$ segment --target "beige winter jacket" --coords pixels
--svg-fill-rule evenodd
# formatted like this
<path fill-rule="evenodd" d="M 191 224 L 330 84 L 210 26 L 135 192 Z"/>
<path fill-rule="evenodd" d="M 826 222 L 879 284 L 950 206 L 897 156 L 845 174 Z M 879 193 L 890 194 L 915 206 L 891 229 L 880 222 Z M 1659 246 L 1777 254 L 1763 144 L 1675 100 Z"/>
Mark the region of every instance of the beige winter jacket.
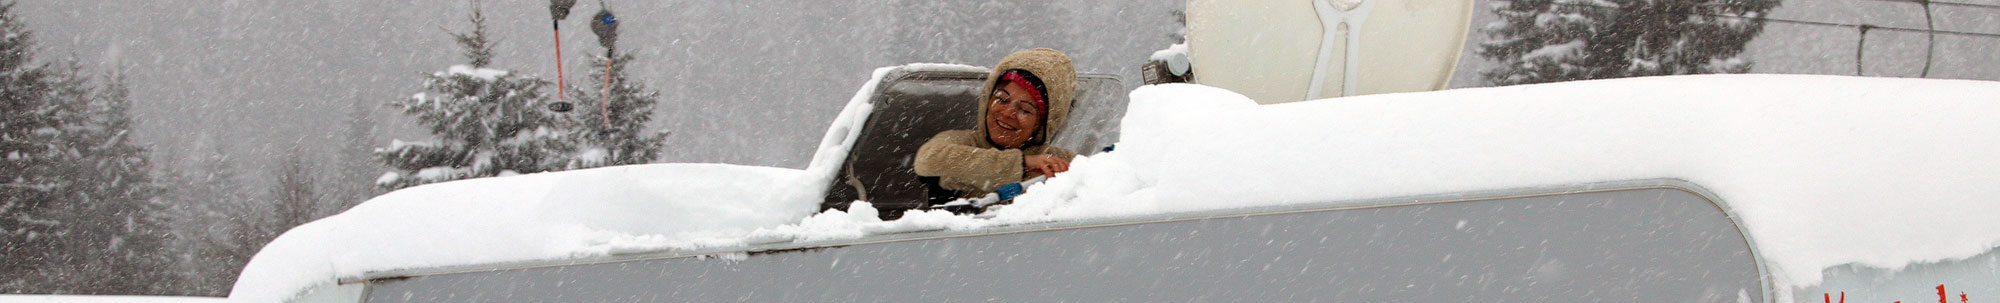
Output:
<path fill-rule="evenodd" d="M 1076 156 L 1074 152 L 1046 144 L 1063 125 L 1072 103 L 1076 89 L 1076 73 L 1072 61 L 1060 52 L 1045 47 L 1013 53 L 1002 60 L 988 76 L 977 100 L 980 118 L 973 129 L 945 131 L 933 137 L 918 150 L 914 165 L 915 172 L 920 176 L 940 177 L 940 186 L 960 192 L 962 198 L 976 198 L 992 192 L 1000 186 L 1025 180 L 1023 156 L 1047 154 L 1070 160 Z M 1027 70 L 1040 78 L 1047 89 L 1048 110 L 1045 123 L 1037 132 L 1036 136 L 1019 149 L 998 149 L 989 142 L 985 123 L 994 83 L 1003 72 L 1012 69 Z"/>

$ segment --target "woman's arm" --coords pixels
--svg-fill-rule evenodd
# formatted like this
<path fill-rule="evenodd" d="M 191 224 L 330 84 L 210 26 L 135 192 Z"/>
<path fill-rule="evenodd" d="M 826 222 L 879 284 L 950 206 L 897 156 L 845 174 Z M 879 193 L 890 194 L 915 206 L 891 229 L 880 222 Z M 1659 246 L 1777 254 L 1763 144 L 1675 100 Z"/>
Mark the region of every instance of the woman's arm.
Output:
<path fill-rule="evenodd" d="M 1027 149 L 1024 159 L 1025 169 L 1024 178 L 1030 178 L 1038 176 L 1045 176 L 1054 177 L 1052 173 L 1059 174 L 1068 170 L 1070 162 L 1077 155 L 1073 152 L 1059 147 L 1045 145 Z"/>
<path fill-rule="evenodd" d="M 964 185 L 977 188 L 952 188 L 959 190 L 974 190 L 982 192 L 990 191 L 1002 185 L 1020 181 L 1023 173 L 1023 153 L 1019 150 L 1007 150 L 977 147 L 974 140 L 979 140 L 977 133 L 969 130 L 955 130 L 941 133 L 934 137 L 920 148 L 914 161 L 915 171 L 918 175 L 941 177 L 943 186 Z"/>

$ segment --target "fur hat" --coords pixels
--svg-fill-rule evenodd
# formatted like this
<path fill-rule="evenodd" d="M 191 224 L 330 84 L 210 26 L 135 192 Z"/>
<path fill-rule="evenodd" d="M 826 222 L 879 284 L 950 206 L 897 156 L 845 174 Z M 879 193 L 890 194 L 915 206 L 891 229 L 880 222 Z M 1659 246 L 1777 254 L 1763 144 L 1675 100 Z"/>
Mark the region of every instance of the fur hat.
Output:
<path fill-rule="evenodd" d="M 1044 122 L 1034 137 L 1023 147 L 1046 144 L 1060 130 L 1071 107 L 1076 89 L 1076 71 L 1070 58 L 1058 51 L 1046 48 L 1038 48 L 1016 52 L 1009 55 L 993 68 L 986 80 L 978 99 L 978 112 L 983 122 L 992 101 L 991 91 L 995 89 L 995 85 L 1007 71 L 1019 69 L 1029 72 L 1043 83 L 1047 105 L 1044 115 Z M 981 137 L 990 136 L 982 121 L 975 128 Z"/>

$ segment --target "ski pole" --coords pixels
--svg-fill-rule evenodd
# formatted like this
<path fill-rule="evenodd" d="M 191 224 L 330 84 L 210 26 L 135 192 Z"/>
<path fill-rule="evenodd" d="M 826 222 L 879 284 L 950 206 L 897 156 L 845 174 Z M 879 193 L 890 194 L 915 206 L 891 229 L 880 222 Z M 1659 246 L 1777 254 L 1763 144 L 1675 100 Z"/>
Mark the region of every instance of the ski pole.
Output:
<path fill-rule="evenodd" d="M 608 101 L 611 97 L 610 92 L 613 78 L 611 77 L 613 65 L 615 61 L 615 57 L 612 50 L 607 50 L 606 66 L 604 78 L 604 84 L 602 96 L 600 103 L 600 112 L 602 116 L 604 127 L 607 130 L 612 129 L 608 114 Z"/>
<path fill-rule="evenodd" d="M 562 51 L 560 35 L 560 21 L 553 21 L 555 32 L 555 50 L 558 81 L 557 95 L 558 103 L 564 102 L 564 91 L 566 86 L 565 84 L 562 60 Z"/>
<path fill-rule="evenodd" d="M 600 11 L 594 18 L 596 22 L 592 22 L 592 30 L 599 38 L 600 44 L 606 48 L 606 58 L 602 93 L 600 97 L 600 111 L 604 125 L 603 132 L 608 133 L 618 131 L 612 127 L 608 111 L 608 102 L 612 96 L 610 94 L 613 79 L 612 75 L 615 62 L 615 43 L 617 36 L 617 20 L 607 6 Z"/>
<path fill-rule="evenodd" d="M 550 9 L 552 20 L 552 27 L 554 30 L 554 37 L 558 83 L 557 92 L 557 102 L 550 104 L 550 109 L 557 112 L 568 112 L 574 106 L 564 101 L 565 90 L 566 84 L 564 80 L 563 62 L 561 52 L 560 21 L 566 18 L 575 2 L 575 0 L 550 0 Z"/>

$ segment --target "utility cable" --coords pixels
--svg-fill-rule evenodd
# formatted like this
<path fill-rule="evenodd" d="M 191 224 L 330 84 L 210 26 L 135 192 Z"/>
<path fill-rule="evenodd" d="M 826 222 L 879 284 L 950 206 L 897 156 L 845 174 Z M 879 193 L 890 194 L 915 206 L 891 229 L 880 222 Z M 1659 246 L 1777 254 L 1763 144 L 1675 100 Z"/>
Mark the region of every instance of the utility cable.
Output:
<path fill-rule="evenodd" d="M 2000 38 L 2000 34 L 1990 33 L 1959 31 L 1937 30 L 1932 5 L 1968 7 L 2000 10 L 2000 5 L 1924 0 L 1871 0 L 1883 2 L 1915 3 L 1922 6 L 1926 19 L 1926 28 L 1922 29 L 1871 25 L 1863 23 L 1859 24 L 1783 19 L 1764 17 L 1752 17 L 1694 12 L 1688 14 L 1693 15 L 1724 18 L 1746 19 L 1789 24 L 1836 27 L 1850 27 L 1858 29 L 1858 36 L 1856 50 L 1856 76 L 1864 74 L 1863 66 L 1867 34 L 1872 30 L 1881 30 L 1903 32 L 1919 32 L 1927 34 L 1926 62 L 1919 77 L 1927 77 L 1935 59 L 1936 34 L 1943 34 L 1989 38 Z M 1606 9 L 1620 9 L 1620 7 L 1582 3 L 1562 2 L 1551 2 L 1550 5 Z"/>
<path fill-rule="evenodd" d="M 1856 71 L 1855 76 L 1865 76 L 1863 70 L 1867 33 L 1875 27 L 1866 24 L 1857 26 L 1859 34 L 1859 39 L 1857 40 L 1855 66 Z"/>
<path fill-rule="evenodd" d="M 1939 1 L 1913 0 L 1872 0 L 1870 1 L 1887 2 L 1918 3 L 1925 3 L 1946 6 L 1952 6 L 2000 10 L 2000 5 L 1990 4 L 1983 4 L 1959 2 Z"/>
<path fill-rule="evenodd" d="M 1926 59 L 1924 67 L 1920 74 L 1920 78 L 1927 78 L 1932 66 L 1935 53 L 1936 39 L 1936 29 L 1931 7 L 1932 0 L 1915 0 L 1921 5 L 1925 13 L 1927 28 L 1927 40 Z"/>
<path fill-rule="evenodd" d="M 1866 25 L 1875 30 L 1880 30 L 1904 32 L 1919 32 L 1991 38 L 2000 38 L 2000 34 L 1990 33 L 1910 28 L 1871 25 L 1801 20 L 1782 19 L 1765 17 L 1752 17 L 1694 12 L 1688 14 L 1712 17 L 1756 20 L 1790 24 L 1823 26 L 1834 27 L 1857 27 Z M 1549 4 L 1577 7 L 1608 9 L 1620 9 L 1620 7 L 1580 3 L 1553 2 Z M 1931 2 L 1935 4 L 1941 4 L 1946 2 Z M 1997 5 L 1993 8 L 2000 9 L 2000 5 Z M 1881 2 L 1890 0 L 1877 0 Z"/>

